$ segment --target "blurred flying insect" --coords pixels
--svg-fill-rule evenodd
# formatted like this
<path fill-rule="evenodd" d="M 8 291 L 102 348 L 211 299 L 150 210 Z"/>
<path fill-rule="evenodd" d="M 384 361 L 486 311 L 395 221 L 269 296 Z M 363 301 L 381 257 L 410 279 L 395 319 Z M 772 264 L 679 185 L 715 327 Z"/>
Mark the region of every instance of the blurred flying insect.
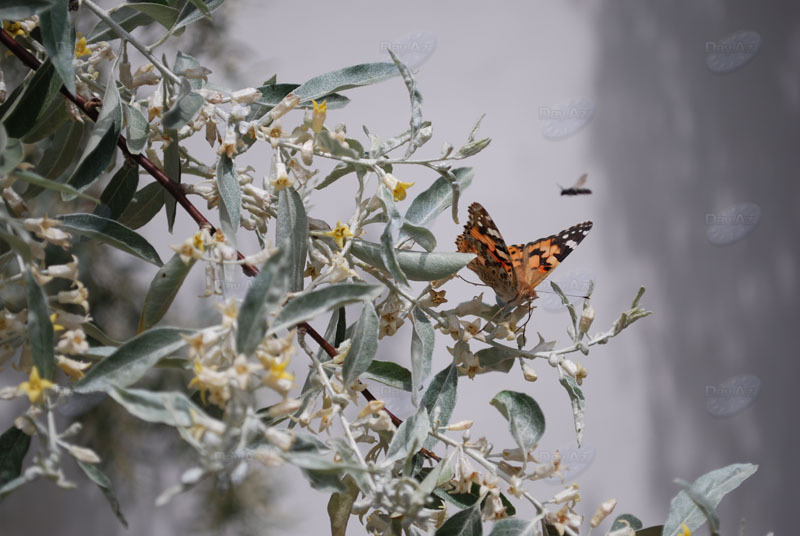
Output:
<path fill-rule="evenodd" d="M 588 176 L 589 175 L 585 173 L 579 177 L 579 178 L 573 186 L 568 188 L 564 188 L 559 185 L 559 188 L 561 188 L 561 195 L 571 196 L 582 195 L 587 195 L 592 193 L 591 189 L 581 187 L 586 183 Z"/>

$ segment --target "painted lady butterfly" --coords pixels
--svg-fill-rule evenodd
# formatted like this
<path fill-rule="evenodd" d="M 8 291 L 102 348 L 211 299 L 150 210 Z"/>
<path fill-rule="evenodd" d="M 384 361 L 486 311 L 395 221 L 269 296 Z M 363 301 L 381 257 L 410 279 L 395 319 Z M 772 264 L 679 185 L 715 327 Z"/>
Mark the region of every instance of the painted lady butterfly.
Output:
<path fill-rule="evenodd" d="M 575 225 L 554 235 L 525 244 L 515 245 L 507 245 L 490 216 L 478 202 L 469 206 L 469 218 L 462 233 L 456 240 L 458 251 L 478 254 L 467 266 L 486 284 L 493 288 L 499 301 L 506 305 L 510 304 L 517 305 L 536 298 L 535 287 L 541 283 L 573 250 L 584 239 L 594 225 L 589 221 Z"/>

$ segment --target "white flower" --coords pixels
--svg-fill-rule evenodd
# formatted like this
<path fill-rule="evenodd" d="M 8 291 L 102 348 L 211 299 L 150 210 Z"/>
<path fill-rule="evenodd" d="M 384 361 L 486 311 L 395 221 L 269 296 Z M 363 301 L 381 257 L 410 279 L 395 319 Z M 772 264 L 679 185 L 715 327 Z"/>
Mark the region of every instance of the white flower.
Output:
<path fill-rule="evenodd" d="M 80 327 L 74 330 L 69 330 L 63 333 L 56 347 L 56 350 L 68 354 L 85 354 L 89 349 L 89 345 L 84 332 Z"/>
<path fill-rule="evenodd" d="M 590 521 L 590 526 L 594 528 L 598 526 L 606 517 L 612 513 L 617 503 L 616 499 L 610 499 L 610 500 L 603 502 L 598 508 L 592 517 Z"/>
<path fill-rule="evenodd" d="M 61 304 L 71 304 L 80 305 L 87 313 L 89 309 L 88 298 L 88 291 L 80 281 L 75 281 L 77 288 L 69 291 L 60 291 L 57 295 L 57 301 Z"/>
<path fill-rule="evenodd" d="M 349 278 L 351 277 L 356 279 L 360 279 L 359 275 L 350 266 L 346 258 L 338 253 L 334 256 L 333 260 L 325 273 L 328 277 L 328 282 L 332 284 Z"/>
<path fill-rule="evenodd" d="M 279 162 L 275 164 L 274 175 L 270 182 L 276 192 L 294 185 L 294 181 L 289 176 L 285 164 Z"/>
<path fill-rule="evenodd" d="M 27 218 L 23 223 L 25 229 L 36 234 L 36 236 L 50 243 L 66 248 L 70 246 L 70 234 L 58 228 L 60 221 L 45 217 L 43 218 Z"/>

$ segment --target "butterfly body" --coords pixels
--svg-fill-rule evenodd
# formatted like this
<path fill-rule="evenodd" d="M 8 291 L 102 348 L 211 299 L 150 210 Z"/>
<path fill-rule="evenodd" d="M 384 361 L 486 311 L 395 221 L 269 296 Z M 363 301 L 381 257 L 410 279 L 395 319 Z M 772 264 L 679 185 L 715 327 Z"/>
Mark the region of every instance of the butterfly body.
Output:
<path fill-rule="evenodd" d="M 455 241 L 459 252 L 476 253 L 476 257 L 466 266 L 476 273 L 483 283 L 493 288 L 497 296 L 498 301 L 506 305 L 517 305 L 536 298 L 535 289 L 573 250 L 585 237 L 592 227 L 592 222 L 583 222 L 558 233 L 526 244 L 507 245 L 493 221 L 484 208 L 478 202 L 469 206 L 469 217 L 463 232 Z"/>

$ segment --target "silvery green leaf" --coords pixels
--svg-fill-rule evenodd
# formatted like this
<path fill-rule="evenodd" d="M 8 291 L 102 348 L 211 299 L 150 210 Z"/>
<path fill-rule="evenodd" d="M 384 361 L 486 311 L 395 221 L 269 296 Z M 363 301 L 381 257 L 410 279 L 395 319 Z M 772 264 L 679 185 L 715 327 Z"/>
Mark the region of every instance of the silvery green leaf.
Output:
<path fill-rule="evenodd" d="M 373 360 L 369 365 L 368 369 L 361 375 L 361 378 L 378 382 L 388 386 L 407 391 L 411 391 L 412 387 L 412 376 L 410 371 L 401 365 L 392 362 Z"/>
<path fill-rule="evenodd" d="M 179 15 L 176 23 L 172 30 L 173 33 L 182 28 L 207 16 L 191 2 L 187 2 L 184 6 Z M 209 13 L 214 11 L 223 4 L 224 0 L 203 0 L 203 2 L 207 8 Z"/>
<path fill-rule="evenodd" d="M 163 155 L 164 171 L 168 178 L 173 182 L 181 183 L 181 178 L 180 149 L 177 130 L 165 129 L 164 134 L 168 137 L 170 141 L 163 150 Z M 164 187 L 163 193 L 168 225 L 168 232 L 172 234 L 176 213 L 177 199 Z"/>
<path fill-rule="evenodd" d="M 623 514 L 616 517 L 609 531 L 619 530 L 626 527 L 630 527 L 634 530 L 640 530 L 643 526 L 642 522 L 637 518 L 630 514 Z"/>
<path fill-rule="evenodd" d="M 126 103 L 123 103 L 123 115 L 125 120 L 126 130 L 126 143 L 128 150 L 131 154 L 138 155 L 145 147 L 148 139 L 149 131 L 149 123 L 144 115 L 137 106 Z"/>
<path fill-rule="evenodd" d="M 453 157 L 457 159 L 464 158 L 476 154 L 484 149 L 490 143 L 491 139 L 487 138 L 480 140 L 474 140 L 485 113 L 478 118 L 469 135 L 466 143 L 458 151 Z"/>
<path fill-rule="evenodd" d="M 314 142 L 316 146 L 333 155 L 338 156 L 344 156 L 352 158 L 359 158 L 361 155 L 355 150 L 349 147 L 346 147 L 328 131 L 323 130 L 316 134 Z"/>
<path fill-rule="evenodd" d="M 44 153 L 36 167 L 38 173 L 42 176 L 49 179 L 57 179 L 75 160 L 84 131 L 88 126 L 84 123 L 69 121 L 57 129 L 53 135 L 43 143 L 44 147 Z M 24 196 L 28 200 L 40 192 L 40 188 L 36 187 L 26 189 Z"/>
<path fill-rule="evenodd" d="M 100 213 L 101 207 L 97 207 L 96 214 L 111 219 L 117 220 L 131 202 L 138 186 L 139 177 L 138 172 L 138 166 L 125 161 L 122 166 L 112 178 L 102 193 L 100 200 L 104 213 Z"/>
<path fill-rule="evenodd" d="M 396 250 L 395 254 L 399 265 L 402 271 L 410 280 L 419 281 L 431 281 L 444 278 L 457 272 L 475 258 L 475 254 L 467 253 L 445 252 L 422 252 L 403 250 Z M 381 255 L 381 245 L 361 240 L 354 240 L 351 249 L 353 255 L 362 261 L 370 265 L 383 270 L 387 270 Z"/>
<path fill-rule="evenodd" d="M 352 337 L 352 344 L 345 358 L 342 369 L 344 384 L 349 386 L 362 373 L 368 369 L 377 352 L 379 329 L 379 318 L 371 301 L 365 301 L 361 315 L 355 327 Z"/>
<path fill-rule="evenodd" d="M 117 349 L 113 354 L 92 366 L 83 378 L 74 384 L 74 390 L 80 392 L 101 391 L 108 392 L 114 387 L 126 387 L 136 382 L 161 359 L 175 353 L 187 344 L 182 335 L 189 335 L 192 331 L 173 328 L 154 328 L 131 339 Z"/>
<path fill-rule="evenodd" d="M 189 428 L 195 424 L 195 417 L 204 415 L 204 411 L 181 392 L 175 391 L 158 392 L 142 389 L 127 389 L 115 387 L 109 390 L 109 395 L 132 415 L 143 421 L 165 424 L 169 426 Z"/>
<path fill-rule="evenodd" d="M 489 536 L 539 536 L 539 528 L 541 521 L 538 519 L 531 521 L 515 518 L 508 518 L 499 520 L 495 523 Z"/>
<path fill-rule="evenodd" d="M 177 9 L 163 4 L 152 2 L 130 2 L 125 4 L 126 7 L 130 7 L 149 16 L 164 27 L 168 29 L 172 27 L 177 19 L 178 13 Z"/>
<path fill-rule="evenodd" d="M 113 490 L 110 479 L 95 465 L 76 460 L 77 463 L 84 472 L 100 489 L 109 503 L 114 514 L 123 526 L 127 528 L 128 524 L 121 510 L 119 502 Z"/>
<path fill-rule="evenodd" d="M 469 157 L 474 155 L 480 152 L 488 146 L 491 141 L 491 138 L 484 138 L 486 139 L 477 140 L 469 142 L 460 148 L 453 157 L 455 159 L 461 159 Z"/>
<path fill-rule="evenodd" d="M 21 20 L 39 14 L 52 8 L 58 0 L 5 0 L 0 6 L 0 19 L 12 21 Z"/>
<path fill-rule="evenodd" d="M 235 234 L 238 229 L 240 221 L 241 201 L 241 194 L 238 176 L 235 169 L 233 160 L 223 153 L 219 159 L 216 179 L 220 197 L 220 217 L 222 229 L 226 239 L 235 244 Z"/>
<path fill-rule="evenodd" d="M 458 512 L 452 516 L 435 532 L 435 536 L 482 536 L 481 511 L 481 501 L 476 501 L 474 505 Z"/>
<path fill-rule="evenodd" d="M 23 462 L 30 445 L 31 438 L 32 437 L 13 425 L 0 436 L 0 489 L 7 484 L 20 476 Z"/>
<path fill-rule="evenodd" d="M 578 446 L 581 444 L 582 436 L 585 425 L 584 421 L 585 403 L 585 397 L 576 380 L 572 377 L 564 374 L 559 381 L 566 390 L 569 396 L 573 413 L 573 417 Z"/>
<path fill-rule="evenodd" d="M 416 82 L 411 72 L 405 64 L 397 58 L 396 54 L 391 49 L 387 49 L 387 51 L 400 72 L 409 93 L 411 105 L 410 131 L 410 142 L 405 155 L 405 159 L 409 157 L 428 139 L 419 138 L 417 134 L 419 132 L 423 122 L 422 115 L 422 96 L 416 86 Z"/>
<path fill-rule="evenodd" d="M 310 486 L 314 489 L 327 494 L 331 494 L 335 495 L 340 492 L 344 491 L 347 488 L 342 484 L 342 480 L 337 474 L 328 472 L 305 469 L 301 469 L 301 471 L 308 481 Z M 330 499 L 333 500 L 333 495 Z"/>
<path fill-rule="evenodd" d="M 299 84 L 268 84 L 257 88 L 262 95 L 257 102 L 260 105 L 271 108 L 278 105 L 285 96 L 299 87 Z M 339 94 L 333 93 L 324 96 L 323 99 L 326 103 L 326 108 L 329 110 L 343 108 L 351 99 Z M 310 100 L 299 102 L 297 108 L 305 109 L 309 109 L 314 106 Z"/>
<path fill-rule="evenodd" d="M 178 75 L 186 78 L 192 89 L 199 89 L 205 86 L 205 80 L 197 75 L 200 74 L 210 74 L 209 70 L 204 68 L 196 58 L 188 54 L 178 51 L 172 69 Z"/>
<path fill-rule="evenodd" d="M 182 77 L 180 91 L 172 107 L 163 114 L 161 122 L 164 128 L 170 130 L 178 130 L 193 120 L 204 104 L 204 98 L 199 94 L 194 92 L 191 83 L 186 79 Z"/>
<path fill-rule="evenodd" d="M 119 223 L 131 229 L 136 229 L 145 225 L 159 212 L 164 205 L 163 187 L 156 181 L 145 186 L 136 192 L 128 205 L 118 219 Z"/>
<path fill-rule="evenodd" d="M 491 402 L 509 423 L 512 435 L 523 452 L 528 452 L 539 440 L 545 431 L 545 419 L 540 407 L 533 398 L 526 394 L 508 390 L 504 390 L 495 395 Z"/>
<path fill-rule="evenodd" d="M 20 140 L 25 144 L 39 142 L 49 137 L 63 125 L 72 121 L 69 115 L 65 102 L 60 96 L 56 96 L 50 103 L 50 104 L 38 117 L 36 122 Z"/>
<path fill-rule="evenodd" d="M 429 188 L 419 194 L 411 203 L 405 215 L 405 221 L 417 226 L 424 227 L 429 226 L 439 214 L 451 205 L 453 200 L 453 189 L 449 180 L 443 177 L 438 177 Z M 457 168 L 452 171 L 457 186 L 461 192 L 471 185 L 474 175 L 473 168 Z"/>
<path fill-rule="evenodd" d="M 308 218 L 301 197 L 294 188 L 285 188 L 278 193 L 278 211 L 276 228 L 277 238 L 280 247 L 286 250 L 289 275 L 289 291 L 296 292 L 302 290 L 309 238 L 309 227 Z"/>
<path fill-rule="evenodd" d="M 7 132 L 8 138 L 16 139 L 24 137 L 39 121 L 46 113 L 53 100 L 62 100 L 59 91 L 62 83 L 50 61 L 46 60 L 27 81 L 23 87 L 21 93 L 6 112 L 2 119 L 3 124 Z"/>
<path fill-rule="evenodd" d="M 557 285 L 554 281 L 550 281 L 550 284 L 554 292 L 558 295 L 561 300 L 562 304 L 566 307 L 570 315 L 573 327 L 577 322 L 577 314 L 575 310 L 574 304 L 571 303 L 563 291 L 558 284 Z"/>
<path fill-rule="evenodd" d="M 394 237 L 395 233 L 398 232 L 402 224 L 402 218 L 399 213 L 394 202 L 393 195 L 382 183 L 378 189 L 377 195 L 384 207 L 384 211 L 389 221 L 385 227 L 380 239 L 381 243 L 380 256 L 383 264 L 398 284 L 402 287 L 409 287 L 408 281 L 397 259 L 397 251 L 395 246 Z"/>
<path fill-rule="evenodd" d="M 154 19 L 147 14 L 138 11 L 123 4 L 109 10 L 109 14 L 112 20 L 117 23 L 124 29 L 129 32 L 140 26 L 146 26 L 153 23 Z M 121 37 L 103 21 L 99 21 L 91 31 L 87 37 L 87 42 L 91 44 L 103 41 L 111 41 Z"/>
<path fill-rule="evenodd" d="M 291 300 L 278 314 L 270 326 L 267 334 L 275 333 L 280 330 L 290 328 L 302 322 L 312 319 L 326 311 L 339 307 L 348 303 L 371 300 L 379 296 L 383 289 L 383 286 L 341 282 L 336 284 L 313 290 Z"/>
<path fill-rule="evenodd" d="M 429 252 L 433 251 L 437 247 L 436 239 L 432 232 L 425 228 L 411 224 L 408 222 L 403 222 L 401 229 L 401 233 L 400 238 L 402 239 L 404 235 L 409 237 Z"/>
<path fill-rule="evenodd" d="M 640 287 L 630 309 L 627 311 L 623 312 L 613 325 L 613 334 L 616 335 L 636 321 L 652 314 L 652 311 L 648 311 L 638 306 L 638 304 L 645 291 L 645 287 Z"/>
<path fill-rule="evenodd" d="M 8 138 L 3 135 L 2 143 L 0 143 L 0 173 L 4 174 L 9 172 L 24 160 L 24 147 L 20 140 L 15 138 Z"/>
<path fill-rule="evenodd" d="M 435 335 L 434 328 L 424 312 L 415 307 L 411 315 L 412 325 L 412 334 L 410 355 L 411 359 L 412 383 L 412 402 L 416 407 L 418 404 L 418 393 L 421 387 L 431 372 L 432 357 L 435 344 Z"/>
<path fill-rule="evenodd" d="M 54 344 L 54 332 L 47 303 L 46 296 L 29 269 L 24 269 L 24 277 L 27 295 L 28 319 L 26 329 L 29 338 L 33 363 L 38 370 L 40 376 L 45 379 L 52 379 L 55 367 Z"/>
<path fill-rule="evenodd" d="M 327 511 L 330 519 L 331 531 L 331 536 L 346 536 L 346 530 L 348 522 L 351 516 L 352 507 L 358 497 L 360 491 L 358 485 L 352 477 L 348 475 L 343 478 L 342 490 L 332 494 L 327 505 Z"/>
<path fill-rule="evenodd" d="M 328 94 L 352 88 L 373 84 L 399 75 L 397 68 L 393 63 L 382 62 L 378 63 L 361 64 L 326 73 L 311 79 L 299 86 L 294 92 L 302 101 L 316 100 Z"/>
<path fill-rule="evenodd" d="M 184 263 L 180 256 L 176 253 L 171 259 L 158 270 L 152 281 L 145 297 L 138 329 L 139 333 L 148 329 L 161 320 L 168 310 L 190 270 L 195 263 L 195 259 L 190 259 L 188 263 Z"/>
<path fill-rule="evenodd" d="M 0 239 L 4 242 L 15 252 L 21 255 L 26 262 L 31 262 L 32 258 L 32 254 L 29 243 L 24 239 L 18 236 L 6 232 L 0 228 Z M 8 217 L 4 211 L 0 213 L 0 217 Z"/>
<path fill-rule="evenodd" d="M 105 243 L 160 267 L 163 263 L 155 250 L 142 236 L 118 222 L 110 219 L 98 216 L 94 214 L 76 213 L 56 217 L 60 220 L 60 227 L 67 231 L 85 235 Z"/>
<path fill-rule="evenodd" d="M 442 427 L 448 424 L 456 403 L 458 378 L 458 372 L 455 363 L 452 363 L 435 375 L 422 398 L 422 406 L 426 408 L 429 414 L 433 418 L 434 408 L 439 407 L 440 409 L 438 425 Z M 426 447 L 433 442 L 431 437 L 426 443 Z"/>
<path fill-rule="evenodd" d="M 102 202 L 94 197 L 83 193 L 68 185 L 45 178 L 30 170 L 16 169 L 9 173 L 20 180 L 29 184 L 37 186 L 41 188 L 53 190 L 85 199 L 95 203 Z"/>
<path fill-rule="evenodd" d="M 341 162 L 334 167 L 334 168 L 325 178 L 322 182 L 315 187 L 317 190 L 322 189 L 328 186 L 347 174 L 355 172 L 358 166 L 348 163 Z"/>
<path fill-rule="evenodd" d="M 430 419 L 425 407 L 421 407 L 418 412 L 404 421 L 398 428 L 389 446 L 384 463 L 389 464 L 402 460 L 415 453 L 419 450 L 427 437 L 430 430 Z"/>
<path fill-rule="evenodd" d="M 267 316 L 279 306 L 288 290 L 289 280 L 286 267 L 287 253 L 281 248 L 271 255 L 261 268 L 260 272 L 253 280 L 239 310 L 237 321 L 238 327 L 236 337 L 237 352 L 251 355 L 262 340 L 267 330 Z"/>
<path fill-rule="evenodd" d="M 456 454 L 458 451 L 454 449 L 428 473 L 420 484 L 419 491 L 425 495 L 432 493 L 437 488 L 443 484 L 453 479 L 455 474 L 453 465 L 454 466 L 456 459 Z"/>
<path fill-rule="evenodd" d="M 96 325 L 90 322 L 82 324 L 82 327 L 86 335 L 94 339 L 102 345 L 116 347 L 124 343 L 111 338 L 106 334 Z M 93 347 L 89 349 L 91 352 L 97 349 L 97 347 Z"/>
<path fill-rule="evenodd" d="M 689 497 L 705 517 L 709 525 L 709 530 L 711 534 L 718 536 L 720 527 L 720 519 L 715 507 L 702 491 L 687 482 L 680 479 L 675 479 L 674 482 L 680 485 Z"/>
<path fill-rule="evenodd" d="M 115 78 L 110 76 L 103 99 L 101 110 L 82 155 L 72 174 L 67 181 L 70 185 L 79 190 L 85 190 L 101 175 L 112 161 L 116 151 L 116 146 L 122 123 L 122 110 Z M 61 195 L 66 201 L 73 196 Z"/>
<path fill-rule="evenodd" d="M 42 43 L 60 78 L 67 90 L 75 94 L 75 75 L 72 61 L 75 55 L 75 39 L 74 30 L 69 15 L 69 0 L 59 0 L 49 9 L 41 13 L 39 21 L 42 38 Z"/>
<path fill-rule="evenodd" d="M 480 367 L 493 371 L 497 371 L 507 373 L 512 367 L 518 354 L 504 348 L 493 347 L 489 347 L 480 350 L 474 354 L 479 359 Z"/>
<path fill-rule="evenodd" d="M 758 466 L 751 464 L 733 464 L 705 474 L 693 482 L 692 487 L 705 496 L 712 507 L 716 508 L 724 496 L 740 486 L 744 481 L 756 472 Z M 692 532 L 696 531 L 706 520 L 705 516 L 685 491 L 681 491 L 671 500 L 668 516 L 663 529 L 663 536 L 675 536 L 680 533 L 682 524 L 686 524 Z"/>

